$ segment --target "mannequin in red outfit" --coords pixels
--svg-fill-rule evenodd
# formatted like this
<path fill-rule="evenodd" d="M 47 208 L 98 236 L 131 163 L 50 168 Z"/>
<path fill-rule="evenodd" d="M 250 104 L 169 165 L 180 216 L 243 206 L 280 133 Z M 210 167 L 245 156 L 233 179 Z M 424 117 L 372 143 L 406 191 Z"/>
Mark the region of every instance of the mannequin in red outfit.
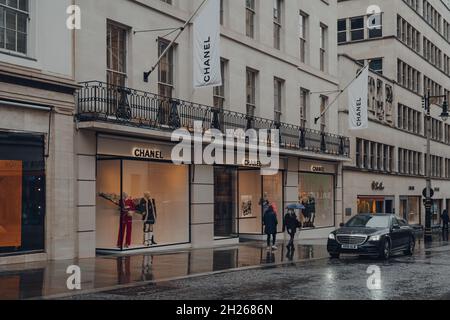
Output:
<path fill-rule="evenodd" d="M 120 215 L 120 222 L 118 239 L 117 246 L 119 248 L 127 248 L 131 245 L 132 225 L 132 213 L 136 210 L 135 205 L 132 199 L 128 197 L 127 193 L 122 193 L 122 203 Z M 123 244 L 125 233 L 126 231 L 125 245 Z"/>

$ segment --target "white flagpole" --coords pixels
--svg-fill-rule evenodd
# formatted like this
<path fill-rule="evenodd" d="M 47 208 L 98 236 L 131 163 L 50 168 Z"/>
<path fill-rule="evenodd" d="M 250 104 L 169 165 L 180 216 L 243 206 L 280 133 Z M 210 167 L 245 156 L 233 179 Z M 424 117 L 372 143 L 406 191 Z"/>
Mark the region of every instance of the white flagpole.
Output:
<path fill-rule="evenodd" d="M 201 4 L 200 5 L 191 16 L 180 29 L 179 33 L 176 36 L 170 43 L 166 48 L 162 54 L 160 56 L 157 61 L 148 72 L 144 72 L 144 82 L 148 82 L 148 79 L 150 75 L 156 68 L 159 64 L 162 59 L 170 49 L 185 29 L 187 26 L 197 14 L 203 6 L 208 0 L 203 0 Z"/>
<path fill-rule="evenodd" d="M 339 98 L 359 77 L 366 68 L 369 68 L 369 64 L 367 64 L 359 71 L 354 79 L 343 88 L 334 100 L 330 103 L 328 105 L 324 111 L 318 116 L 320 117 L 315 118 L 315 124 L 326 114 L 331 107 Z"/>

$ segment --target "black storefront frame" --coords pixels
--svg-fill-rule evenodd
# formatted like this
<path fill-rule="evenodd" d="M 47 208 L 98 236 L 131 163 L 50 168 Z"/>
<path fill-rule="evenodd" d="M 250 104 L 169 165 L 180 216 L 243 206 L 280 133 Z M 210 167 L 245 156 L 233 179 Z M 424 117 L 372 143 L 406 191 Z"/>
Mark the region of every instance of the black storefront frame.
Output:
<path fill-rule="evenodd" d="M 235 235 L 231 234 L 230 236 L 226 237 L 226 236 L 216 239 L 215 233 L 214 236 L 214 241 L 218 240 L 219 241 L 224 240 L 239 239 L 239 205 L 238 201 L 235 201 L 235 218 L 234 216 L 236 223 L 236 233 Z M 213 168 L 215 170 L 215 168 L 228 168 L 232 170 L 236 171 L 235 191 L 234 198 L 238 200 L 239 190 L 239 167 L 235 166 L 218 165 L 214 165 Z M 215 199 L 215 194 L 214 196 L 214 207 L 216 202 Z M 214 211 L 214 219 L 215 217 L 215 209 Z M 215 183 L 215 177 L 214 178 L 213 177 Z M 214 183 L 214 188 L 216 187 Z M 215 172 L 213 174 L 215 175 Z"/>
<path fill-rule="evenodd" d="M 315 230 L 327 229 L 336 227 L 336 201 L 337 183 L 336 174 L 330 173 L 322 173 L 318 172 L 302 171 L 303 170 L 299 171 L 299 181 L 300 179 L 300 174 L 309 174 L 327 176 L 331 176 L 333 179 L 333 225 L 331 226 L 325 226 L 321 227 L 309 228 L 301 229 L 306 231 Z M 298 183 L 298 190 L 300 187 L 300 180 Z"/>
<path fill-rule="evenodd" d="M 36 147 L 42 150 L 39 151 L 40 155 L 40 159 L 43 165 L 41 170 L 43 182 L 43 195 L 40 203 L 43 208 L 42 226 L 40 226 L 42 233 L 40 241 L 42 242 L 42 249 L 34 249 L 19 251 L 11 251 L 5 250 L 5 252 L 0 252 L 0 258 L 44 253 L 46 252 L 47 242 L 46 231 L 47 233 L 47 190 L 46 159 L 47 157 L 45 153 L 46 147 L 46 135 L 42 133 L 14 132 L 0 131 L 1 136 L 5 135 L 13 139 L 15 138 L 35 143 L 38 143 L 42 146 Z M 23 230 L 24 230 L 23 219 L 24 184 L 25 171 L 22 166 L 22 201 L 21 232 L 21 237 L 24 237 Z M 1 160 L 21 161 L 24 162 L 24 160 L 12 159 L 0 159 Z"/>
<path fill-rule="evenodd" d="M 147 250 L 156 248 L 160 248 L 191 244 L 192 242 L 192 232 L 191 228 L 192 218 L 192 208 L 191 204 L 192 198 L 192 185 L 191 187 L 192 174 L 191 165 L 182 165 L 188 168 L 188 241 L 170 244 L 156 245 L 149 247 L 144 246 L 135 248 L 122 248 L 99 248 L 98 249 L 96 245 L 96 251 L 128 252 L 131 252 L 139 250 Z M 97 168 L 98 170 L 98 163 L 101 161 L 112 161 L 110 160 L 120 161 L 120 203 L 122 203 L 123 185 L 123 161 L 133 161 L 150 163 L 152 162 L 169 164 L 176 165 L 169 161 L 165 160 L 149 159 L 143 159 L 131 157 L 116 156 L 97 154 L 96 159 L 96 180 L 98 175 Z"/>

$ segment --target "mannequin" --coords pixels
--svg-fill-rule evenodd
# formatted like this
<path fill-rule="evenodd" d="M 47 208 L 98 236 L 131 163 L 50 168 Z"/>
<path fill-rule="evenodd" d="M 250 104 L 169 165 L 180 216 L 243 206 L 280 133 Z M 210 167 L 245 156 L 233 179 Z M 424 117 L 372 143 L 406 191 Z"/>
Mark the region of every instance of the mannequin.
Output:
<path fill-rule="evenodd" d="M 143 217 L 144 225 L 143 223 L 144 242 L 143 242 L 145 246 L 149 246 L 158 244 L 154 241 L 153 227 L 156 222 L 157 215 L 156 208 L 155 200 L 151 198 L 150 192 L 144 192 L 144 197 L 145 198 L 141 199 L 140 206 L 143 210 Z"/>
<path fill-rule="evenodd" d="M 310 226 L 313 228 L 315 228 L 314 222 L 315 224 L 316 207 L 316 203 L 313 192 L 312 194 L 311 192 L 309 196 L 308 202 L 310 209 L 311 218 L 310 221 Z"/>
<path fill-rule="evenodd" d="M 117 245 L 118 249 L 123 247 L 128 249 L 131 244 L 132 224 L 132 216 L 135 210 L 136 210 L 134 202 L 125 192 L 122 195 L 122 204 L 120 207 L 120 222 L 118 240 Z M 126 232 L 125 246 L 123 246 L 124 237 Z"/>

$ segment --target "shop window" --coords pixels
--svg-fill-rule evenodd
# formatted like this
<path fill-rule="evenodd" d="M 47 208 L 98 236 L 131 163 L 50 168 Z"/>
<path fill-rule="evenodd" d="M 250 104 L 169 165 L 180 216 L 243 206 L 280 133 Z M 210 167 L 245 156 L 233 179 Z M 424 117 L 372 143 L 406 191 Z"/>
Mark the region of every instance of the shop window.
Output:
<path fill-rule="evenodd" d="M 282 233 L 283 199 L 283 176 L 281 172 L 273 176 L 261 176 L 260 170 L 239 170 L 239 192 L 238 196 L 239 206 L 239 234 L 263 234 L 263 228 L 262 223 L 263 207 L 261 201 L 265 197 L 270 203 L 275 205 L 278 218 L 278 231 Z"/>
<path fill-rule="evenodd" d="M 306 227 L 330 227 L 334 226 L 334 176 L 332 175 L 307 173 L 300 173 L 299 190 L 299 201 L 306 207 L 301 216 L 302 224 Z"/>
<path fill-rule="evenodd" d="M 37 136 L 22 134 L 15 134 L 1 133 L 0 138 L 0 255 L 21 252 L 34 252 L 44 250 L 45 196 L 45 174 L 44 151 L 44 141 L 43 136 Z"/>
<path fill-rule="evenodd" d="M 189 243 L 189 174 L 187 166 L 177 166 L 170 163 L 138 161 L 112 160 L 99 160 L 97 171 L 97 190 L 98 194 L 97 203 L 97 247 L 103 249 L 136 249 L 153 245 L 167 245 Z M 154 219 L 147 219 L 146 212 L 146 204 L 154 213 Z M 121 214 L 120 205 L 122 201 L 122 206 L 126 205 L 127 214 Z M 119 240 L 121 231 L 123 235 L 122 244 Z"/>
<path fill-rule="evenodd" d="M 431 211 L 432 211 L 432 224 L 435 226 L 440 226 L 441 224 L 441 219 L 440 217 L 442 213 L 442 200 L 433 200 L 433 203 Z"/>
<path fill-rule="evenodd" d="M 400 216 L 408 222 L 409 224 L 414 225 L 419 225 L 421 222 L 421 217 L 420 219 L 421 211 L 421 197 L 400 197 Z"/>

